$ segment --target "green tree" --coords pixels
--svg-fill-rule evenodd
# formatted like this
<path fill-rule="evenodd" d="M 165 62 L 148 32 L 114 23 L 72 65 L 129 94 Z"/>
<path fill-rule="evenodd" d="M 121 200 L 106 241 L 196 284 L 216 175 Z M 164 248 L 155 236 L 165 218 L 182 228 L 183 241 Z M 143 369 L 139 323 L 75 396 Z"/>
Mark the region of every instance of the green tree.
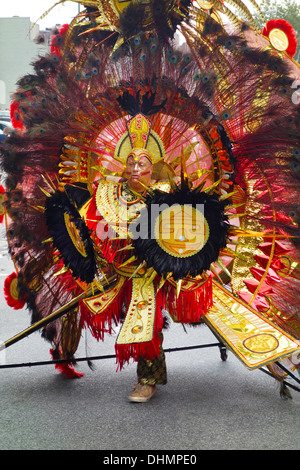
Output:
<path fill-rule="evenodd" d="M 298 63 L 300 60 L 300 4 L 299 0 L 259 0 L 258 3 L 266 20 L 267 21 L 273 19 L 283 19 L 292 25 L 296 32 L 297 36 L 298 44 L 297 51 L 294 58 Z M 263 28 L 264 25 L 261 19 L 258 15 L 254 14 L 253 16 L 258 24 Z"/>

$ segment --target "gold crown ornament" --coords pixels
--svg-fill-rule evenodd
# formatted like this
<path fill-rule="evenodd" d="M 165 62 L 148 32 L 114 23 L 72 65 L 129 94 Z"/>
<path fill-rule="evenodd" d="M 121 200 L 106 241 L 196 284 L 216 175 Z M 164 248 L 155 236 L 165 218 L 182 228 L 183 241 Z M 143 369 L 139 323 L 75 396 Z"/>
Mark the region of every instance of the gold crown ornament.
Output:
<path fill-rule="evenodd" d="M 135 150 L 144 150 L 147 156 L 153 165 L 164 160 L 165 156 L 165 149 L 163 143 L 158 134 L 151 129 L 152 125 L 151 120 L 141 113 L 138 113 L 127 122 L 127 130 L 120 139 L 116 147 L 114 155 L 117 160 L 121 161 L 125 166 L 129 155 Z M 138 155 L 141 152 L 137 152 Z"/>

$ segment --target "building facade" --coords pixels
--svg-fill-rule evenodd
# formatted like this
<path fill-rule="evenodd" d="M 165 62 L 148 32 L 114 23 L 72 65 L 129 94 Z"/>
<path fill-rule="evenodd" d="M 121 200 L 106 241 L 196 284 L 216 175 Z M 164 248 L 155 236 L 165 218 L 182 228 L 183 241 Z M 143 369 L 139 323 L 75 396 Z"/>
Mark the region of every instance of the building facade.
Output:
<path fill-rule="evenodd" d="M 33 25 L 29 17 L 19 17 L 15 16 L 10 18 L 0 18 L 0 111 L 0 118 L 9 112 L 12 96 L 16 89 L 16 83 L 25 73 L 32 73 L 32 69 L 31 64 L 33 60 L 37 58 L 39 54 L 44 53 L 49 47 L 49 39 L 51 34 L 51 30 L 41 33 L 38 24 Z M 45 40 L 37 44 L 36 40 L 39 36 L 43 36 Z"/>

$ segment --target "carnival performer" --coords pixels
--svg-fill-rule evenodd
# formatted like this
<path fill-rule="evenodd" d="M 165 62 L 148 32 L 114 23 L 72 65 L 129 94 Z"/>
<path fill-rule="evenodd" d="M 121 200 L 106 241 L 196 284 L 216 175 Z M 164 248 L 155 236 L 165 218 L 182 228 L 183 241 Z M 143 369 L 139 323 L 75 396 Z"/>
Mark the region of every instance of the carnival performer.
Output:
<path fill-rule="evenodd" d="M 169 192 L 171 188 L 167 171 L 161 161 L 164 154 L 163 145 L 158 136 L 151 129 L 151 121 L 140 112 L 128 122 L 128 130 L 118 143 L 116 152 L 124 159 L 124 176 L 118 181 L 114 178 L 108 178 L 99 181 L 93 197 L 79 210 L 87 225 L 95 235 L 94 241 L 103 254 L 105 244 L 109 262 L 113 248 L 107 246 L 123 240 L 127 242 L 136 236 L 143 238 L 143 234 L 139 232 L 134 235 L 130 233 L 134 228 L 133 223 L 145 207 L 144 199 L 148 191 L 157 191 Z M 164 353 L 162 348 L 163 326 L 162 309 L 167 307 L 167 294 L 161 285 L 162 296 L 156 292 L 158 284 L 154 285 L 151 277 L 153 269 L 146 275 L 145 263 L 131 259 L 130 249 L 125 251 L 123 246 L 122 253 L 130 252 L 128 256 L 119 257 L 117 250 L 112 263 L 114 270 L 118 275 L 119 295 L 123 289 L 125 296 L 131 295 L 131 300 L 116 345 L 117 356 L 122 368 L 124 360 L 128 362 L 130 355 L 138 362 L 137 370 L 138 381 L 133 392 L 129 397 L 130 401 L 143 402 L 148 401 L 156 391 L 156 384 L 164 385 L 167 381 L 167 376 Z M 111 319 L 107 317 L 109 309 L 106 292 L 82 302 L 80 310 L 82 317 L 95 335 L 100 334 L 98 316 L 105 315 L 110 327 Z M 185 219 L 185 225 L 175 223 L 173 228 L 180 233 L 177 240 L 173 230 L 164 241 L 180 250 L 186 245 L 187 240 L 183 243 L 180 239 L 183 233 L 189 233 L 189 221 Z M 122 307 L 118 305 L 119 312 L 114 309 L 113 318 L 116 323 L 120 318 Z M 199 316 L 192 315 L 190 321 L 199 321 L 204 310 L 199 309 Z M 197 277 L 201 279 L 194 280 L 199 287 L 204 285 L 203 275 Z M 118 287 L 114 286 L 112 300 L 116 297 Z M 155 167 L 158 163 L 160 167 L 159 175 Z M 102 317 L 100 329 L 105 329 Z M 192 238 L 196 238 L 194 229 Z M 147 150 L 148 144 L 152 152 Z M 207 283 L 209 279 L 206 275 Z"/>
<path fill-rule="evenodd" d="M 156 385 L 165 385 L 167 382 L 167 374 L 165 360 L 165 356 L 161 345 L 159 355 L 151 360 L 140 357 L 138 361 L 137 372 L 137 383 L 134 390 L 129 397 L 130 401 L 137 402 L 146 402 L 152 397 L 156 390 Z M 149 188 L 158 182 L 152 179 L 153 168 L 152 159 L 148 152 L 143 149 L 134 149 L 127 158 L 125 176 L 129 192 L 133 190 L 132 197 L 136 199 L 136 193 L 145 194 L 145 187 Z M 162 343 L 162 329 L 159 333 L 159 337 Z M 128 193 L 127 200 L 128 202 Z"/>
<path fill-rule="evenodd" d="M 290 97 L 300 67 L 293 59 L 297 45 L 293 28 L 282 20 L 268 21 L 261 32 L 244 2 L 232 0 L 247 18 L 244 22 L 220 0 L 104 0 L 77 0 L 85 9 L 71 23 L 54 32 L 49 53 L 33 62 L 33 72 L 19 79 L 11 110 L 14 128 L 1 151 L 1 166 L 7 177 L 1 194 L 3 219 L 15 271 L 6 279 L 4 295 L 11 308 L 29 308 L 33 325 L 38 324 L 51 346 L 51 355 L 56 369 L 72 379 L 83 376 L 74 368 L 75 356 L 83 332 L 88 329 L 98 341 L 119 328 L 115 346 L 117 369 L 121 369 L 131 361 L 137 363 L 137 384 L 129 400 L 139 402 L 148 401 L 156 390 L 156 385 L 167 382 L 165 359 L 162 345 L 164 329 L 169 320 L 186 325 L 204 324 L 251 370 L 265 365 L 281 384 L 281 393 L 287 396 L 283 373 L 278 370 L 278 360 L 285 359 L 291 369 L 299 367 L 300 311 L 299 194 L 299 134 L 300 110 Z"/>

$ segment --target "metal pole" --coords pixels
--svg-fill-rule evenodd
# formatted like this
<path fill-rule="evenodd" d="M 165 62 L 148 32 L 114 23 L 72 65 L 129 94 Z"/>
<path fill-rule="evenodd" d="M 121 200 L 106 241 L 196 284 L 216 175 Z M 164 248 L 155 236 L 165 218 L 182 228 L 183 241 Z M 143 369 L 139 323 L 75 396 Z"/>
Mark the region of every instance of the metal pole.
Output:
<path fill-rule="evenodd" d="M 78 305 L 80 300 L 94 294 L 100 291 L 96 290 L 92 291 L 92 288 L 89 289 L 73 299 L 65 305 L 52 313 L 46 317 L 40 320 L 8 340 L 4 342 L 0 345 L 0 351 L 8 347 L 26 337 L 45 326 L 49 323 L 57 319 L 63 315 L 67 313 Z M 108 279 L 108 287 L 111 281 L 115 280 L 115 277 Z"/>
<path fill-rule="evenodd" d="M 90 293 L 87 291 L 77 297 L 73 299 L 65 305 L 52 313 L 46 317 L 38 321 L 32 325 L 11 338 L 0 345 L 0 351 L 6 348 L 19 341 L 25 337 L 28 336 L 34 332 L 45 326 L 49 323 L 57 319 L 68 312 L 75 307 L 76 307 L 81 299 L 86 297 Z"/>

